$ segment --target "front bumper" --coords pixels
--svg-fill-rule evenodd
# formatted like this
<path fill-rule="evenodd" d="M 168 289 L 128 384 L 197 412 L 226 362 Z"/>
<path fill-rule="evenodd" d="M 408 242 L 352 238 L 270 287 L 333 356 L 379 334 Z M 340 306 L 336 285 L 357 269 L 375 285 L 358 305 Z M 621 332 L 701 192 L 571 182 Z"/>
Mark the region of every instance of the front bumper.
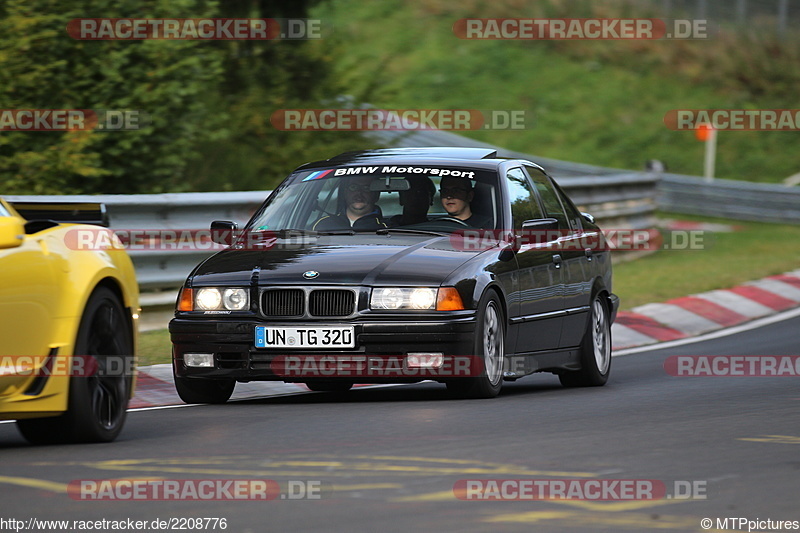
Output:
<path fill-rule="evenodd" d="M 296 356 L 317 358 L 325 356 L 358 361 L 384 359 L 402 363 L 408 353 L 440 353 L 446 356 L 470 356 L 474 350 L 475 315 L 473 310 L 446 317 L 405 317 L 395 316 L 380 320 L 363 320 L 304 322 L 266 322 L 259 320 L 227 320 L 187 317 L 174 318 L 170 323 L 169 328 L 173 345 L 173 367 L 175 376 L 234 379 L 241 381 L 306 381 L 310 378 L 346 378 L 347 374 L 311 376 L 293 376 L 276 370 L 277 364 L 286 358 Z M 307 349 L 264 349 L 255 347 L 255 327 L 261 325 L 296 327 L 300 326 L 353 325 L 356 338 L 355 348 L 319 350 Z M 184 361 L 185 353 L 214 353 L 214 367 L 187 367 Z M 394 374 L 390 377 L 371 374 L 370 382 L 418 381 L 425 378 Z"/>

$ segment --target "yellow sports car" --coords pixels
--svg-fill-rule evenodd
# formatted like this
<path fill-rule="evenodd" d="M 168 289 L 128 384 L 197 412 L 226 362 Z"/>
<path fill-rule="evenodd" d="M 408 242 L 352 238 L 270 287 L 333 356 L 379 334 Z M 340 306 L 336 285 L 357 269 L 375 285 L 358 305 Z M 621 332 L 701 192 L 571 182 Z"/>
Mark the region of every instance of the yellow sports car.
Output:
<path fill-rule="evenodd" d="M 106 208 L 101 204 L 31 203 L 9 203 L 0 199 L 0 420 L 16 420 L 23 437 L 34 443 L 75 442 L 107 442 L 116 438 L 124 424 L 128 402 L 133 393 L 135 377 L 135 350 L 139 305 L 139 293 L 132 262 L 111 231 L 102 227 Z"/>

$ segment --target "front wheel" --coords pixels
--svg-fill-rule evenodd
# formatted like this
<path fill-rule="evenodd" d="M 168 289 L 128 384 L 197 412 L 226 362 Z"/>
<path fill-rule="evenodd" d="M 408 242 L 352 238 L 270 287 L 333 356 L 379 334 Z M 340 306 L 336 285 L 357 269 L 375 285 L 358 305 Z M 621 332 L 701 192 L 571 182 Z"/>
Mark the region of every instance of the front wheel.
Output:
<path fill-rule="evenodd" d="M 189 378 L 174 376 L 176 390 L 180 398 L 187 404 L 221 404 L 226 403 L 231 396 L 235 387 L 235 381 L 230 379 L 213 379 Z"/>
<path fill-rule="evenodd" d="M 133 339 L 130 325 L 117 294 L 105 287 L 98 287 L 89 298 L 80 323 L 74 351 L 75 357 L 85 357 L 84 362 L 92 362 L 92 370 L 85 375 L 74 375 L 69 378 L 68 409 L 58 417 L 20 420 L 16 423 L 22 435 L 32 443 L 45 444 L 68 442 L 111 442 L 118 436 L 124 424 L 131 390 L 133 367 Z"/>
<path fill-rule="evenodd" d="M 498 395 L 502 386 L 503 376 L 505 331 L 503 310 L 498 295 L 491 289 L 481 299 L 478 309 L 474 347 L 474 354 L 482 363 L 483 368 L 481 373 L 478 377 L 459 378 L 447 382 L 448 389 L 459 396 L 467 398 L 492 398 Z"/>
<path fill-rule="evenodd" d="M 594 297 L 588 322 L 580 350 L 581 370 L 559 374 L 559 378 L 562 385 L 570 387 L 603 386 L 607 381 L 610 373 L 611 361 L 611 329 L 608 309 L 603 297 L 599 294 Z"/>

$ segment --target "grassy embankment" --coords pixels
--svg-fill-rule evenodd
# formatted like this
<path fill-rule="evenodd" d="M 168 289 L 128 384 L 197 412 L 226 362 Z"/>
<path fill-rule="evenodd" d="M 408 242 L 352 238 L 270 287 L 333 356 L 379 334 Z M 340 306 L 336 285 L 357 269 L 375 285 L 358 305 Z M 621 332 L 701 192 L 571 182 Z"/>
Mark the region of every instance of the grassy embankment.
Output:
<path fill-rule="evenodd" d="M 605 41 L 548 41 L 462 40 L 453 35 L 453 23 L 460 18 L 619 16 L 647 16 L 654 13 L 619 10 L 599 2 L 585 2 L 583 12 L 575 9 L 577 2 L 544 1 L 524 4 L 515 0 L 488 2 L 453 0 L 387 0 L 380 2 L 341 0 L 319 4 L 313 15 L 331 23 L 335 29 L 330 38 L 313 44 L 332 66 L 336 79 L 356 98 L 384 108 L 511 110 L 526 110 L 526 130 L 464 132 L 468 136 L 524 153 L 610 167 L 640 169 L 649 158 L 663 160 L 672 172 L 695 175 L 702 174 L 704 145 L 690 132 L 675 132 L 664 126 L 665 113 L 677 109 L 796 109 L 800 83 L 800 44 L 797 40 L 779 41 L 766 21 L 763 30 L 748 37 L 729 28 L 707 40 Z M 800 160 L 795 156 L 798 132 L 720 132 L 717 177 L 752 181 L 777 182 L 800 171 Z"/>

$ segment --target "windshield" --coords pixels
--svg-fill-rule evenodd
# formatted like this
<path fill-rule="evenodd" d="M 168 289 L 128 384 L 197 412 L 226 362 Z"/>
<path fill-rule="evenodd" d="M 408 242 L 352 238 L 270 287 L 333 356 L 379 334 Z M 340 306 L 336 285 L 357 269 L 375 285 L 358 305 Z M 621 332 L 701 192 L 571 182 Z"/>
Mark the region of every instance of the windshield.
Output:
<path fill-rule="evenodd" d="M 394 228 L 449 233 L 466 228 L 495 229 L 498 218 L 499 195 L 496 172 L 460 168 L 424 165 L 393 166 L 395 165 L 336 167 L 318 170 L 296 172 L 283 183 L 265 206 L 256 214 L 248 225 L 250 231 L 277 231 L 289 229 L 306 231 L 343 233 L 386 231 Z"/>

